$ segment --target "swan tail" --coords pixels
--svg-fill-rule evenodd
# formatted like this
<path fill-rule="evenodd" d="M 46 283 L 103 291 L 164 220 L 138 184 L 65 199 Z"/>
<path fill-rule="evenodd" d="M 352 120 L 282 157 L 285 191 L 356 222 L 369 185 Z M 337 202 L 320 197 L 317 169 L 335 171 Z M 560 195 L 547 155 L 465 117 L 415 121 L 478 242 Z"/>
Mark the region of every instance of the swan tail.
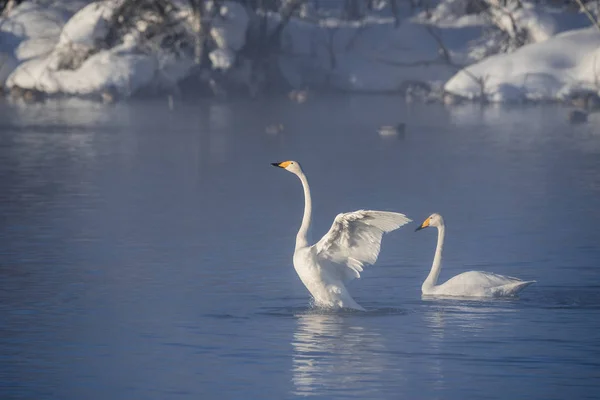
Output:
<path fill-rule="evenodd" d="M 498 296 L 515 296 L 527 287 L 534 283 L 538 282 L 534 280 L 532 281 L 521 281 L 513 283 L 507 284 L 497 288 L 495 295 Z"/>

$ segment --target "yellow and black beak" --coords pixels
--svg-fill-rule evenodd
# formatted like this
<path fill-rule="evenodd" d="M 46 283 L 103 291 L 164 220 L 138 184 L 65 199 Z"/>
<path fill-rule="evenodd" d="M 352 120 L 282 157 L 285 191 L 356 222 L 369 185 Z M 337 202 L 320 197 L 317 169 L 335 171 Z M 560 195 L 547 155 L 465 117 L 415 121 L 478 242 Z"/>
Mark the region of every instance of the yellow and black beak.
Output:
<path fill-rule="evenodd" d="M 288 161 L 284 161 L 284 162 L 271 163 L 271 165 L 277 167 L 281 168 L 285 168 L 292 162 Z"/>
<path fill-rule="evenodd" d="M 419 227 L 415 229 L 415 232 L 423 229 L 429 227 L 430 222 L 430 218 L 427 218 Z"/>

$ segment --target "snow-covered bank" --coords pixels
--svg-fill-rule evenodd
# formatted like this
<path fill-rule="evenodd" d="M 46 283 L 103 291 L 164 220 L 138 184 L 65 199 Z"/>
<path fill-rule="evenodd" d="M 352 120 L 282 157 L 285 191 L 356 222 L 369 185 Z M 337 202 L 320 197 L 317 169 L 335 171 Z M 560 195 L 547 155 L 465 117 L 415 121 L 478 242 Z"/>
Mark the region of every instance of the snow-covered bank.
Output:
<path fill-rule="evenodd" d="M 151 91 L 171 87 L 186 77 L 195 65 L 193 51 L 175 53 L 171 48 L 161 46 L 165 36 L 187 35 L 190 42 L 194 40 L 194 34 L 192 10 L 183 3 L 177 8 L 177 27 L 171 32 L 155 34 L 155 44 L 143 37 L 151 27 L 145 20 L 134 21 L 131 28 L 115 42 L 109 38 L 111 25 L 124 0 L 108 0 L 88 3 L 83 2 L 75 3 L 57 2 L 50 5 L 41 5 L 34 2 L 25 2 L 10 11 L 0 25 L 0 56 L 5 60 L 0 69 L 0 86 L 50 95 L 90 96 L 109 92 L 113 96 L 128 97 L 142 90 Z M 217 11 L 209 33 L 214 45 L 209 57 L 215 69 L 228 70 L 236 62 L 236 54 L 244 45 L 248 19 L 245 8 L 238 3 L 223 1 Z M 157 21 L 158 17 L 150 16 L 150 21 Z M 120 24 L 123 18 L 117 18 Z"/>
<path fill-rule="evenodd" d="M 600 80 L 594 71 L 600 72 L 600 65 L 594 65 L 600 38 L 600 33 L 594 28 L 582 28 L 590 23 L 582 13 L 560 12 L 525 2 L 503 5 L 492 0 L 487 1 L 489 7 L 485 13 L 469 14 L 468 7 L 471 0 L 443 0 L 431 11 L 402 20 L 396 27 L 392 18 L 368 18 L 360 23 L 326 19 L 313 24 L 293 19 L 286 28 L 280 64 L 285 77 L 295 86 L 328 86 L 352 92 L 403 92 L 412 85 L 424 85 L 442 90 L 431 94 L 441 100 L 443 91 L 457 95 L 454 99 L 463 98 L 499 102 L 525 100 L 560 100 L 577 90 L 596 91 L 600 88 Z"/>
<path fill-rule="evenodd" d="M 236 53 L 242 49 L 245 43 L 245 37 L 249 22 L 249 18 L 245 10 L 238 3 L 225 3 L 220 10 L 220 14 L 222 18 L 216 19 L 212 24 L 210 34 L 218 47 L 209 54 L 212 65 L 216 69 L 227 70 L 233 67 L 236 59 Z"/>
<path fill-rule="evenodd" d="M 255 96 L 265 88 L 330 89 L 355 92 L 411 94 L 409 98 L 441 99 L 445 90 L 449 95 L 444 98 L 501 101 L 561 99 L 576 91 L 597 92 L 596 58 L 600 35 L 591 29 L 573 29 L 590 25 L 583 14 L 564 10 L 557 12 L 545 5 L 525 2 L 499 2 L 495 0 L 439 0 L 433 9 L 411 9 L 407 2 L 395 17 L 389 13 L 390 3 L 384 0 L 361 19 L 349 21 L 340 13 L 320 12 L 304 7 L 294 14 L 286 14 L 285 5 L 276 12 L 259 10 L 235 1 L 201 2 L 201 12 L 197 14 L 187 0 L 154 0 L 144 3 L 137 0 L 104 0 L 92 2 L 84 0 L 27 0 L 0 17 L 0 86 L 19 94 L 36 92 L 35 98 L 63 95 L 102 98 L 129 97 L 139 93 L 161 93 L 181 94 L 182 90 L 212 92 L 216 95 L 243 92 Z"/>
<path fill-rule="evenodd" d="M 86 2 L 82 1 L 57 1 L 45 3 L 24 2 L 11 10 L 5 18 L 0 19 L 0 34 L 2 51 L 13 54 L 14 58 L 20 62 L 47 54 L 58 42 L 63 26 L 75 12 L 85 6 Z"/>
<path fill-rule="evenodd" d="M 23 3 L 10 12 L 2 25 L 5 38 L 13 34 L 15 45 L 4 54 L 8 61 L 0 72 L 0 78 L 8 89 L 17 88 L 36 91 L 48 95 L 65 95 L 86 96 L 109 92 L 121 97 L 128 97 L 142 90 L 173 86 L 187 77 L 195 66 L 193 54 L 173 53 L 159 46 L 142 46 L 141 38 L 150 27 L 140 21 L 115 44 L 109 41 L 111 20 L 124 0 L 107 0 L 63 8 L 44 8 L 34 3 Z M 448 63 L 448 54 L 441 54 L 439 42 L 441 37 L 454 58 L 463 62 L 467 51 L 466 43 L 480 35 L 481 28 L 465 28 L 457 36 L 454 28 L 437 29 L 405 19 L 396 28 L 394 18 L 368 18 L 359 22 L 349 22 L 334 18 L 307 21 L 294 17 L 285 25 L 278 60 L 281 73 L 292 87 L 325 87 L 351 91 L 380 92 L 404 91 L 408 85 L 416 83 L 441 85 L 456 72 L 456 67 Z M 249 79 L 249 60 L 238 62 L 238 53 L 243 50 L 250 22 L 249 11 L 238 3 L 226 1 L 221 4 L 209 26 L 213 47 L 207 54 L 214 71 L 226 73 L 237 69 L 237 73 L 228 75 L 230 79 Z M 188 43 L 194 40 L 194 21 L 192 11 L 183 4 L 178 15 L 179 33 L 188 37 Z M 274 29 L 282 18 L 277 14 L 270 14 L 266 16 L 270 29 Z M 29 29 L 34 23 L 42 26 L 44 30 Z M 50 33 L 42 40 L 37 40 L 42 31 Z"/>
<path fill-rule="evenodd" d="M 33 90 L 50 95 L 59 94 L 84 96 L 108 90 L 114 91 L 120 95 L 127 96 L 143 87 L 152 80 L 156 69 L 156 62 L 151 56 L 135 53 L 133 39 L 125 40 L 123 44 L 106 50 L 99 50 L 100 43 L 105 41 L 108 31 L 107 21 L 111 16 L 117 6 L 116 2 L 90 3 L 80 10 L 63 26 L 55 43 L 52 44 L 50 52 L 44 52 L 20 64 L 8 78 L 6 84 L 8 88 L 16 87 Z"/>
<path fill-rule="evenodd" d="M 462 70 L 449 80 L 444 87 L 446 91 L 466 98 L 496 102 L 564 100 L 579 92 L 592 92 L 597 93 L 600 88 L 600 32 L 595 28 L 586 28 L 563 33 L 541 42 L 524 46 L 512 53 L 495 55 Z"/>

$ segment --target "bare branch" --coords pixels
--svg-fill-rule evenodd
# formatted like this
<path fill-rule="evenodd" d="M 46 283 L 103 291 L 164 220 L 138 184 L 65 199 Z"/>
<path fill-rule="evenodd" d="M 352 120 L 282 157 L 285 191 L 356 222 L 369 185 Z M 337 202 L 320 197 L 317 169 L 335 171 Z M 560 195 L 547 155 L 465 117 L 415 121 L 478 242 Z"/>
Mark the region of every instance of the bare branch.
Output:
<path fill-rule="evenodd" d="M 346 52 L 347 51 L 351 50 L 354 46 L 357 40 L 364 31 L 366 29 L 366 25 L 362 20 L 361 22 L 358 29 L 356 29 L 353 35 L 348 41 L 345 47 Z"/>
<path fill-rule="evenodd" d="M 338 29 L 337 27 L 331 27 L 326 29 L 327 35 L 327 39 L 326 48 L 328 52 L 330 65 L 331 70 L 337 68 L 337 61 L 335 51 L 335 35 Z"/>
<path fill-rule="evenodd" d="M 582 1 L 583 0 L 575 0 L 575 1 L 585 13 L 586 15 L 597 29 L 600 31 L 600 26 L 599 22 L 587 8 Z"/>
<path fill-rule="evenodd" d="M 281 13 L 282 15 L 281 19 L 279 23 L 271 33 L 268 42 L 271 46 L 278 42 L 282 32 L 285 27 L 293 15 L 306 0 L 295 0 L 290 2 L 286 10 Z"/>
<path fill-rule="evenodd" d="M 449 52 L 443 43 L 440 37 L 436 34 L 431 26 L 427 25 L 426 26 L 427 30 L 437 43 L 444 59 L 450 64 L 452 64 L 452 62 L 451 57 Z"/>
<path fill-rule="evenodd" d="M 477 83 L 480 89 L 480 96 L 481 100 L 485 100 L 486 93 L 485 92 L 486 83 L 490 76 L 486 75 L 481 77 L 478 77 L 472 73 L 466 68 L 465 68 L 461 70 L 463 71 L 463 72 Z"/>
<path fill-rule="evenodd" d="M 450 63 L 444 59 L 444 60 L 438 58 L 431 60 L 422 60 L 410 62 L 402 62 L 390 60 L 378 57 L 374 57 L 373 60 L 385 64 L 395 66 L 408 68 L 413 67 L 423 66 L 440 65 L 449 65 L 455 68 L 460 69 L 461 67 Z"/>

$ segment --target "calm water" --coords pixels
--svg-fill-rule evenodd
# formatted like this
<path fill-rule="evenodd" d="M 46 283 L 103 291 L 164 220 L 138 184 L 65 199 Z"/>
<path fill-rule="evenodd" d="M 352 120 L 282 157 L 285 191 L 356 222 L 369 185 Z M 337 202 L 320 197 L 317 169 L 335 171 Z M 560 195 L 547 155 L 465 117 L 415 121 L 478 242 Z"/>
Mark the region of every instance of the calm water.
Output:
<path fill-rule="evenodd" d="M 568 126 L 564 108 L 452 108 L 419 105 L 409 108 L 393 97 L 357 97 L 344 99 L 322 99 L 300 106 L 288 102 L 178 105 L 171 113 L 164 102 L 110 106 L 71 102 L 28 107 L 0 104 L 0 399 L 283 399 L 296 397 L 378 399 L 582 399 L 600 396 L 600 125 Z M 325 233 L 337 212 L 366 208 L 402 211 L 416 222 L 385 237 L 379 262 L 350 285 L 352 294 L 368 313 L 328 312 L 311 309 L 308 294 L 292 269 L 291 258 L 304 203 L 298 179 L 268 163 L 292 158 L 302 163 L 313 190 L 315 239 Z M 414 232 L 414 227 L 434 211 L 444 215 L 448 226 L 442 281 L 465 270 L 478 269 L 539 281 L 514 300 L 477 301 L 421 299 L 420 286 L 431 264 L 436 237 L 434 230 Z M 406 136 L 385 141 L 375 133 L 378 125 L 406 121 Z M 266 124 L 282 122 L 286 129 L 280 136 L 264 133 Z"/>

